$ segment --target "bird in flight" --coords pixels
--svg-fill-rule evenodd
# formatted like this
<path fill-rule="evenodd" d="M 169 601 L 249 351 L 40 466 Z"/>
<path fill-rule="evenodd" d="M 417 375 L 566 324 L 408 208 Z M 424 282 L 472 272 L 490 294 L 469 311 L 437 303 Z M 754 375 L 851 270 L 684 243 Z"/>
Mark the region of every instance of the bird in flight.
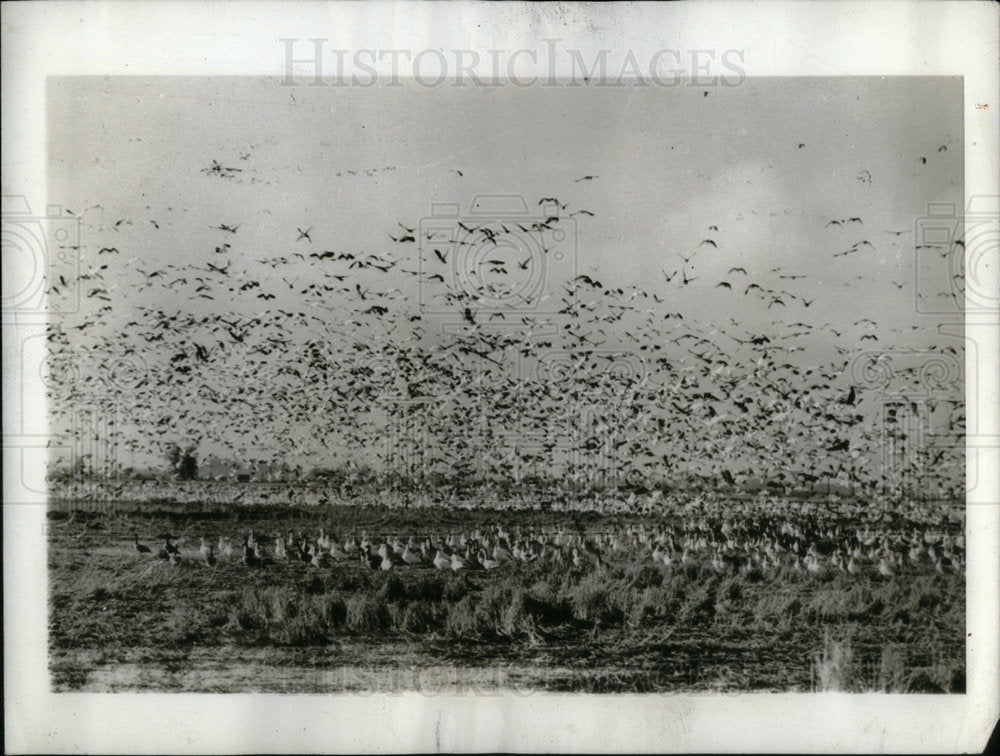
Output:
<path fill-rule="evenodd" d="M 587 180 L 593 180 L 599 177 L 600 176 L 594 175 L 587 175 L 582 177 L 575 180 L 574 183 Z"/>
<path fill-rule="evenodd" d="M 564 204 L 560 203 L 558 199 L 553 197 L 546 197 L 542 198 L 538 201 L 538 205 L 542 205 L 549 202 L 554 203 L 563 209 L 568 208 L 569 203 Z"/>
<path fill-rule="evenodd" d="M 225 224 L 219 224 L 221 225 L 211 227 L 223 231 L 230 232 L 235 234 L 241 224 L 237 224 L 232 226 Z"/>
<path fill-rule="evenodd" d="M 297 241 L 304 239 L 308 240 L 311 244 L 312 240 L 310 234 L 313 227 L 311 226 L 304 231 L 300 228 L 296 227 L 299 235 L 296 240 Z"/>

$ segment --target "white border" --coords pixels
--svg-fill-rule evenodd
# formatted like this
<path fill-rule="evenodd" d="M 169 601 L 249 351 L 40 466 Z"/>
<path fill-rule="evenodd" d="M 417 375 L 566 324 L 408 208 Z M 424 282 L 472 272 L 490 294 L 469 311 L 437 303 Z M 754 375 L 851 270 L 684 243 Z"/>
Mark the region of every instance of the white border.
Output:
<path fill-rule="evenodd" d="M 960 696 L 786 695 L 584 696 L 579 695 L 423 696 L 412 694 L 382 696 L 106 695 L 49 693 L 46 655 L 44 507 L 4 507 L 5 748 L 10 752 L 88 751 L 137 752 L 536 750 L 559 751 L 980 751 L 998 714 L 998 618 L 1000 614 L 998 501 L 998 330 L 993 317 L 984 325 L 966 324 L 977 349 L 967 349 L 967 394 L 979 437 L 969 442 L 969 462 L 979 473 L 968 511 L 968 695 Z M 598 49 L 633 49 L 641 62 L 661 49 L 743 49 L 747 76 L 965 75 L 966 195 L 998 195 L 998 6 L 988 2 L 702 3 L 659 5 L 394 4 L 119 2 L 69 3 L 5 3 L 2 10 L 2 193 L 26 195 L 33 208 L 45 207 L 45 76 L 62 74 L 155 75 L 285 75 L 284 52 L 278 38 L 324 38 L 344 49 L 544 49 L 543 37 L 554 37 L 591 60 Z M 9 328 L 4 320 L 4 395 L 21 382 L 19 359 L 8 352 L 8 335 L 23 340 L 30 327 Z M 4 502 L 21 473 L 19 449 L 7 449 L 14 429 L 5 410 Z M 536 74 L 546 76 L 541 54 Z"/>

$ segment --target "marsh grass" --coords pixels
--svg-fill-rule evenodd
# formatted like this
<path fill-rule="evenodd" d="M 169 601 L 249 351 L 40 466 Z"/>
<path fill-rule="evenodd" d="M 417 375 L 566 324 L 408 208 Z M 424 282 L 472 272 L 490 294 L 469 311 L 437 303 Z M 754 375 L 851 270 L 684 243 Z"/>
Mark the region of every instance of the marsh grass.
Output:
<path fill-rule="evenodd" d="M 315 649 L 349 642 L 418 644 L 473 663 L 487 659 L 532 659 L 543 650 L 548 663 L 575 667 L 604 663 L 656 675 L 642 680 L 630 671 L 620 684 L 634 690 L 715 686 L 723 689 L 768 688 L 902 692 L 964 691 L 964 577 L 960 574 L 893 577 L 737 572 L 721 574 L 698 564 L 668 567 L 621 553 L 581 568 L 558 562 L 507 565 L 488 573 L 406 568 L 384 573 L 351 561 L 319 570 L 302 563 L 284 563 L 253 571 L 234 559 L 209 569 L 191 557 L 176 567 L 120 549 L 91 549 L 105 534 L 77 538 L 78 525 L 71 523 L 50 540 L 50 647 L 56 651 L 91 649 L 115 658 L 128 649 L 145 648 L 159 654 L 183 653 L 190 648 Z M 573 690 L 593 683 L 595 690 L 615 689 L 611 678 L 588 681 L 564 682 Z M 61 666 L 58 679 L 87 679 Z"/>

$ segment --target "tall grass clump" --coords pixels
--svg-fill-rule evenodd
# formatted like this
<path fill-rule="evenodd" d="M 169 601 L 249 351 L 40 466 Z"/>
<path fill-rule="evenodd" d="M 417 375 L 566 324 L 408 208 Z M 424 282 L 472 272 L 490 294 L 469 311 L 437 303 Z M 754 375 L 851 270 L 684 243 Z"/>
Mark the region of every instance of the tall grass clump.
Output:
<path fill-rule="evenodd" d="M 389 613 L 384 602 L 377 597 L 365 594 L 357 594 L 350 597 L 346 603 L 346 622 L 349 629 L 355 632 L 376 632 L 388 629 L 390 622 Z"/>
<path fill-rule="evenodd" d="M 854 678 L 854 654 L 852 645 L 849 638 L 838 640 L 832 639 L 828 631 L 824 632 L 824 641 L 823 648 L 814 655 L 814 668 L 820 692 L 845 692 L 849 690 Z"/>

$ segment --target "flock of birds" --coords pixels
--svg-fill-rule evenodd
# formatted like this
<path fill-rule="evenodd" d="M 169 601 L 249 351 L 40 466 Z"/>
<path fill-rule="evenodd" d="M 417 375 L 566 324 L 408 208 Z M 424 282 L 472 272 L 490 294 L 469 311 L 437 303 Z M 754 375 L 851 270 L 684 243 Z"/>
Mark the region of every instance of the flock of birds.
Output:
<path fill-rule="evenodd" d="M 919 342 L 924 326 L 884 327 L 862 315 L 831 324 L 810 316 L 825 288 L 800 269 L 741 261 L 717 281 L 707 280 L 701 264 L 726 255 L 714 224 L 691 252 L 662 253 L 669 264 L 661 280 L 629 285 L 600 280 L 596 271 L 558 278 L 553 249 L 569 217 L 595 214 L 547 196 L 536 219 L 457 222 L 449 232 L 400 222 L 379 250 L 324 249 L 314 225 L 290 228 L 287 248 L 265 253 L 244 240 L 246 223 L 225 218 L 211 227 L 204 254 L 193 259 L 129 257 L 127 239 L 104 241 L 76 281 L 51 281 L 53 297 L 79 289 L 85 306 L 48 327 L 47 384 L 55 421 L 85 450 L 104 443 L 104 457 L 122 471 L 128 458 L 162 459 L 168 447 L 220 450 L 245 469 L 278 460 L 331 460 L 352 470 L 371 466 L 410 481 L 484 479 L 520 482 L 544 476 L 603 487 L 614 481 L 672 480 L 686 486 L 739 488 L 754 479 L 785 488 L 820 488 L 832 481 L 867 493 L 961 495 L 965 414 L 959 374 L 960 347 Z M 783 317 L 749 329 L 742 316 L 705 321 L 689 314 L 684 295 L 716 298 L 723 313 L 782 311 Z M 99 232 L 109 239 L 138 223 L 144 235 L 162 233 L 159 221 L 106 220 Z M 833 266 L 843 257 L 874 254 L 877 228 L 829 257 Z M 113 416 L 93 427 L 73 421 L 82 406 L 114 406 Z M 862 231 L 864 218 L 831 218 L 817 234 Z M 854 373 L 860 356 L 886 381 L 872 388 Z M 238 171 L 215 162 L 203 171 L 210 181 Z M 961 239 L 939 244 L 943 257 L 961 251 Z M 896 241 L 912 231 L 885 230 Z M 901 397 L 886 415 L 886 396 Z"/>
<path fill-rule="evenodd" d="M 509 565 L 537 563 L 546 566 L 592 570 L 627 561 L 652 563 L 670 569 L 698 565 L 722 574 L 745 574 L 755 569 L 765 576 L 791 571 L 806 574 L 875 574 L 888 578 L 899 574 L 964 572 L 965 542 L 961 524 L 940 517 L 932 527 L 909 519 L 900 530 L 875 521 L 845 525 L 845 520 L 829 517 L 792 517 L 790 509 L 778 515 L 781 505 L 758 502 L 741 510 L 704 508 L 699 515 L 663 521 L 634 522 L 610 532 L 591 532 L 570 525 L 533 531 L 496 524 L 452 530 L 445 535 L 427 533 L 407 535 L 345 531 L 340 536 L 321 527 L 317 536 L 291 532 L 287 535 L 265 536 L 251 529 L 236 547 L 232 538 L 220 534 L 217 544 L 202 536 L 197 554 L 187 558 L 213 568 L 222 560 L 260 569 L 280 563 L 300 563 L 322 569 L 355 562 L 380 571 L 420 568 L 454 572 L 499 569 Z M 167 534 L 155 557 L 173 564 L 181 564 L 180 540 Z M 134 537 L 134 548 L 140 555 L 153 556 L 153 550 Z"/>

